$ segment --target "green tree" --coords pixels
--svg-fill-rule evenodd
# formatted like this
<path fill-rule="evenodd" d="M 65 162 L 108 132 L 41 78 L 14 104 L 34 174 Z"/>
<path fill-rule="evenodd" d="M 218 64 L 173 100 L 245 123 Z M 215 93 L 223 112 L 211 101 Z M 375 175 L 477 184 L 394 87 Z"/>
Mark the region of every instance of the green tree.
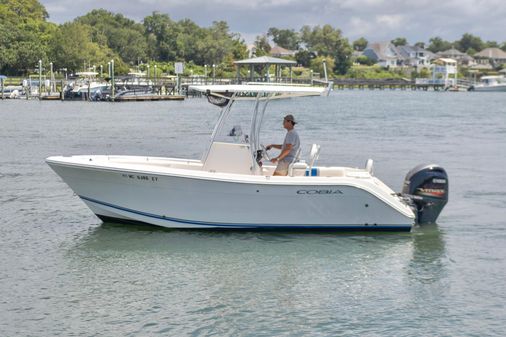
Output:
<path fill-rule="evenodd" d="M 162 61 L 193 61 L 196 65 L 215 64 L 219 64 L 227 60 L 235 58 L 242 58 L 246 56 L 246 47 L 239 35 L 230 32 L 228 25 L 225 21 L 215 21 L 210 27 L 206 28 L 201 27 L 189 19 L 185 19 L 177 22 L 171 20 L 168 15 L 154 12 L 151 16 L 146 17 L 143 21 L 149 54 L 150 58 Z"/>
<path fill-rule="evenodd" d="M 291 50 L 295 50 L 299 49 L 300 39 L 298 33 L 291 29 L 279 29 L 274 27 L 270 27 L 268 31 L 267 35 L 272 38 L 273 42 L 280 47 L 285 48 Z"/>
<path fill-rule="evenodd" d="M 10 74 L 19 74 L 28 72 L 36 67 L 39 59 L 46 63 L 49 48 L 48 43 L 52 35 L 56 28 L 55 24 L 47 22 L 48 14 L 44 7 L 37 0 L 0 0 L 0 71 Z"/>
<path fill-rule="evenodd" d="M 152 15 L 144 18 L 143 23 L 145 30 L 145 36 L 147 37 L 148 45 L 149 57 L 161 61 L 174 61 L 176 58 L 177 45 L 174 33 L 177 28 L 175 22 L 171 20 L 167 14 L 161 14 L 157 12 L 153 12 Z"/>
<path fill-rule="evenodd" d="M 472 49 L 476 51 L 480 51 L 484 49 L 485 47 L 485 43 L 478 37 L 468 33 L 465 33 L 460 40 L 456 41 L 456 48 L 462 52 L 468 52 L 468 50 Z"/>
<path fill-rule="evenodd" d="M 225 62 L 228 66 L 233 65 L 233 59 L 241 59 L 247 57 L 247 51 L 245 43 L 241 39 L 239 34 L 230 33 L 228 24 L 224 21 L 215 21 L 209 29 L 205 29 L 205 33 L 203 39 L 205 43 L 204 50 L 198 52 L 207 55 L 200 64 L 220 63 Z"/>
<path fill-rule="evenodd" d="M 356 61 L 358 64 L 370 66 L 374 65 L 376 62 L 373 60 L 364 55 L 360 55 L 362 56 L 357 57 Z"/>
<path fill-rule="evenodd" d="M 337 74 L 345 74 L 352 64 L 351 56 L 352 54 L 352 49 L 347 39 L 343 37 L 342 32 L 338 29 L 333 28 L 331 25 L 326 25 L 322 26 L 316 26 L 312 28 L 308 26 L 302 26 L 300 33 L 302 42 L 307 46 L 308 50 L 314 52 L 319 56 L 331 56 L 334 60 L 333 72 Z"/>
<path fill-rule="evenodd" d="M 112 51 L 108 48 L 100 45 L 92 41 L 92 27 L 77 22 L 69 22 L 60 26 L 54 35 L 51 43 L 52 49 L 51 58 L 57 68 L 67 68 L 69 72 L 76 72 L 86 70 L 82 68 L 84 64 L 97 65 L 106 65 L 111 59 L 115 59 L 115 69 L 125 71 L 125 67 L 120 58 L 116 57 Z"/>
<path fill-rule="evenodd" d="M 404 46 L 408 44 L 407 39 L 403 37 L 398 37 L 391 41 L 391 43 L 397 47 L 398 46 Z"/>
<path fill-rule="evenodd" d="M 429 45 L 427 49 L 432 52 L 435 53 L 448 50 L 452 48 L 452 43 L 448 41 L 444 40 L 440 37 L 434 37 L 429 39 Z"/>
<path fill-rule="evenodd" d="M 319 56 L 311 60 L 310 65 L 311 70 L 316 73 L 319 73 L 321 78 L 325 77 L 324 76 L 324 69 L 323 64 L 324 60 L 326 62 L 327 70 L 330 74 L 331 69 L 335 68 L 334 60 L 332 57 L 328 56 Z"/>
<path fill-rule="evenodd" d="M 498 42 L 494 41 L 488 41 L 486 42 L 485 43 L 485 48 L 499 48 L 500 46 Z"/>
<path fill-rule="evenodd" d="M 148 47 L 146 39 L 144 35 L 144 26 L 125 17 L 121 14 L 114 14 L 103 9 L 98 10 L 94 10 L 84 16 L 76 19 L 76 21 L 82 24 L 86 24 L 92 27 L 92 40 L 98 44 L 103 46 L 107 46 L 120 56 L 124 61 L 134 65 L 140 60 L 146 60 Z"/>
<path fill-rule="evenodd" d="M 364 51 L 368 44 L 368 40 L 363 37 L 361 37 L 353 42 L 353 50 L 358 51 Z"/>
<path fill-rule="evenodd" d="M 46 21 L 49 17 L 49 16 L 45 8 L 39 1 L 35 0 L 0 0 L 0 12 L 8 15 L 1 18 L 4 20 L 6 19 L 12 21 L 10 22 L 19 21 L 26 22 L 30 20 L 41 21 Z"/>
<path fill-rule="evenodd" d="M 256 55 L 257 57 L 262 56 L 269 54 L 271 47 L 268 41 L 268 40 L 267 36 L 263 35 L 261 35 L 256 37 L 256 39 L 254 43 L 256 48 Z"/>
<path fill-rule="evenodd" d="M 302 65 L 304 67 L 309 67 L 310 65 L 311 60 L 316 57 L 315 53 L 312 52 L 308 50 L 300 50 L 295 54 L 295 58 L 298 64 Z"/>

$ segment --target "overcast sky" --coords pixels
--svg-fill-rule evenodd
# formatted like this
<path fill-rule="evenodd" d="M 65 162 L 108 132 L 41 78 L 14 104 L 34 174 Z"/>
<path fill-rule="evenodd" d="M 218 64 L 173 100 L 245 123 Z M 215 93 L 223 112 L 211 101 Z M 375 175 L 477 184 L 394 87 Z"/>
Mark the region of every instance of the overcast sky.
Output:
<path fill-rule="evenodd" d="M 69 21 L 94 9 L 103 8 L 116 13 L 120 13 L 139 22 L 154 11 L 168 14 L 174 20 L 188 18 L 202 26 L 208 26 L 214 21 L 224 20 L 228 23 L 232 32 L 240 33 L 248 43 L 254 42 L 255 36 L 265 33 L 269 27 L 286 28 L 298 30 L 304 25 L 319 25 L 328 24 L 341 29 L 344 35 L 352 41 L 362 36 L 371 41 L 382 41 L 391 40 L 397 37 L 406 37 L 409 43 L 427 42 L 430 37 L 438 36 L 450 41 L 458 39 L 466 32 L 479 36 L 484 40 L 506 41 L 506 2 L 502 0 L 418 0 L 414 1 L 400 0 L 121 0 L 83 0 L 79 1 L 57 0 L 40 0 L 50 14 L 49 20 L 58 23 Z"/>

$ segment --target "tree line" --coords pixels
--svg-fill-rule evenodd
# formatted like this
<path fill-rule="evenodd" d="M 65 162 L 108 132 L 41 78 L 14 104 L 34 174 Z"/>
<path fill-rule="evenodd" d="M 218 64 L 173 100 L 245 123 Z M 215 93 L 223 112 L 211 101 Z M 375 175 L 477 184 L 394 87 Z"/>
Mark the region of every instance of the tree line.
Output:
<path fill-rule="evenodd" d="M 154 12 L 139 23 L 122 15 L 99 9 L 60 25 L 48 21 L 49 16 L 44 6 L 38 0 L 0 0 L 0 73 L 11 75 L 27 74 L 35 69 L 40 59 L 45 65 L 52 61 L 55 69 L 65 69 L 69 72 L 76 72 L 92 65 L 105 65 L 114 58 L 117 72 L 124 73 L 139 63 L 158 62 L 168 64 L 179 60 L 200 66 L 216 64 L 230 73 L 234 72 L 233 61 L 249 57 L 246 44 L 239 34 L 230 31 L 228 24 L 223 21 L 214 22 L 210 27 L 201 27 L 189 19 L 173 21 L 168 14 Z M 268 54 L 270 50 L 270 40 L 281 47 L 296 51 L 294 59 L 303 66 L 322 72 L 322 61 L 326 61 L 328 69 L 338 75 L 345 75 L 351 67 L 353 51 L 362 51 L 367 45 L 368 41 L 363 37 L 351 43 L 343 35 L 339 29 L 327 24 L 322 26 L 304 26 L 298 31 L 290 29 L 269 28 L 266 34 L 257 37 L 255 41 L 256 57 Z M 493 41 L 483 41 L 478 37 L 465 33 L 460 40 L 450 42 L 438 37 L 430 38 L 427 49 L 434 52 L 455 48 L 471 55 L 487 47 L 500 47 L 506 51 L 506 42 L 501 45 Z M 400 46 L 409 42 L 401 37 L 391 41 Z M 419 42 L 414 45 L 426 46 Z"/>
<path fill-rule="evenodd" d="M 45 65 L 52 61 L 56 69 L 65 69 L 69 72 L 81 71 L 87 65 L 105 65 L 114 58 L 117 71 L 125 73 L 133 66 L 141 62 L 155 61 L 160 62 L 189 61 L 199 65 L 220 64 L 247 57 L 246 45 L 239 35 L 230 31 L 227 23 L 223 21 L 214 22 L 210 27 L 201 27 L 188 19 L 177 21 L 172 20 L 169 15 L 155 12 L 145 18 L 141 24 L 119 14 L 115 14 L 102 9 L 94 10 L 85 15 L 60 25 L 48 21 L 48 12 L 37 0 L 0 0 L 0 73 L 11 74 L 21 74 L 33 71 L 40 59 Z"/>
<path fill-rule="evenodd" d="M 210 27 L 201 27 L 189 19 L 173 21 L 168 14 L 154 12 L 138 23 L 120 14 L 112 13 L 103 9 L 93 10 L 85 15 L 60 25 L 48 21 L 48 12 L 38 0 L 0 0 L 0 73 L 11 74 L 25 74 L 34 70 L 41 59 L 44 65 L 52 62 L 56 70 L 65 69 L 69 72 L 77 72 L 91 65 L 106 65 L 111 59 L 115 60 L 116 70 L 120 73 L 125 73 L 135 65 L 152 61 L 166 63 L 178 61 L 189 62 L 200 66 L 216 64 L 233 73 L 233 61 L 249 57 L 246 44 L 239 34 L 231 32 L 227 23 L 223 21 L 214 22 Z M 304 66 L 312 65 L 318 71 L 323 59 L 327 60 L 329 69 L 344 74 L 351 65 L 351 46 L 340 30 L 328 25 L 312 27 L 304 26 L 296 40 L 286 43 L 287 31 L 270 28 L 269 33 L 280 45 L 294 48 L 305 47 L 297 53 L 297 61 Z M 264 47 L 258 48 L 256 56 L 264 55 L 269 48 L 267 40 Z"/>
<path fill-rule="evenodd" d="M 421 42 L 417 42 L 412 45 L 423 48 L 435 53 L 448 50 L 453 48 L 469 55 L 472 56 L 478 52 L 486 48 L 499 48 L 506 52 L 506 41 L 501 44 L 496 41 L 484 41 L 479 37 L 466 32 L 460 39 L 453 41 L 444 40 L 444 39 L 438 36 L 430 38 L 428 44 Z M 363 51 L 369 42 L 363 37 L 353 42 L 353 49 L 359 51 Z M 404 37 L 398 37 L 390 41 L 394 46 L 403 46 L 409 44 L 408 40 Z"/>

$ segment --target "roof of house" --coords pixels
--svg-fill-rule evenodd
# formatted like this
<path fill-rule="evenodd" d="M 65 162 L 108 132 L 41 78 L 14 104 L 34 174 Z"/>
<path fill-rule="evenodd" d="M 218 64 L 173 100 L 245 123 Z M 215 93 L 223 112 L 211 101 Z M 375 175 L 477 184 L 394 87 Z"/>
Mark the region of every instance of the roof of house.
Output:
<path fill-rule="evenodd" d="M 424 53 L 425 56 L 430 59 L 435 57 L 435 54 L 423 48 L 416 46 L 402 45 L 404 46 L 397 46 L 396 48 L 398 52 L 402 57 L 407 58 L 411 58 L 410 54 L 413 53 Z"/>
<path fill-rule="evenodd" d="M 470 67 L 471 69 L 476 70 L 491 70 L 494 68 L 489 64 L 478 64 Z"/>
<path fill-rule="evenodd" d="M 487 48 L 474 55 L 476 57 L 486 58 L 497 59 L 506 59 L 506 52 L 498 48 Z"/>
<path fill-rule="evenodd" d="M 467 54 L 460 51 L 454 48 L 453 48 L 443 51 L 437 53 L 438 56 L 443 57 L 448 57 L 452 58 L 469 60 L 473 60 L 473 58 Z"/>
<path fill-rule="evenodd" d="M 378 58 L 383 60 L 400 58 L 401 57 L 393 44 L 389 42 L 375 42 L 373 43 L 369 43 L 365 49 L 364 51 L 369 50 L 367 49 L 374 51 Z"/>
<path fill-rule="evenodd" d="M 263 57 L 258 57 L 237 61 L 235 61 L 234 64 L 240 64 L 238 65 L 247 64 L 276 64 L 289 65 L 293 65 L 297 64 L 297 62 L 273 57 L 265 56 L 261 56 Z"/>
<path fill-rule="evenodd" d="M 282 47 L 276 45 L 271 48 L 270 53 L 272 55 L 292 55 L 296 53 L 295 51 L 286 49 Z"/>

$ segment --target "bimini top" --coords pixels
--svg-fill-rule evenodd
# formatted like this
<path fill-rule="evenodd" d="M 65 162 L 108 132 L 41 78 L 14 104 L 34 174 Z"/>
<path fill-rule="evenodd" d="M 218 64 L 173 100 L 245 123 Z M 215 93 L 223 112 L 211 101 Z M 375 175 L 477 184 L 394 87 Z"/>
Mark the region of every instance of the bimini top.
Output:
<path fill-rule="evenodd" d="M 325 87 L 294 86 L 284 85 L 273 85 L 275 84 L 263 85 L 256 84 L 254 85 L 197 85 L 188 87 L 191 90 L 195 90 L 200 92 L 213 94 L 236 93 L 253 94 L 262 93 L 304 95 L 312 95 L 316 96 L 324 94 L 326 91 Z"/>

